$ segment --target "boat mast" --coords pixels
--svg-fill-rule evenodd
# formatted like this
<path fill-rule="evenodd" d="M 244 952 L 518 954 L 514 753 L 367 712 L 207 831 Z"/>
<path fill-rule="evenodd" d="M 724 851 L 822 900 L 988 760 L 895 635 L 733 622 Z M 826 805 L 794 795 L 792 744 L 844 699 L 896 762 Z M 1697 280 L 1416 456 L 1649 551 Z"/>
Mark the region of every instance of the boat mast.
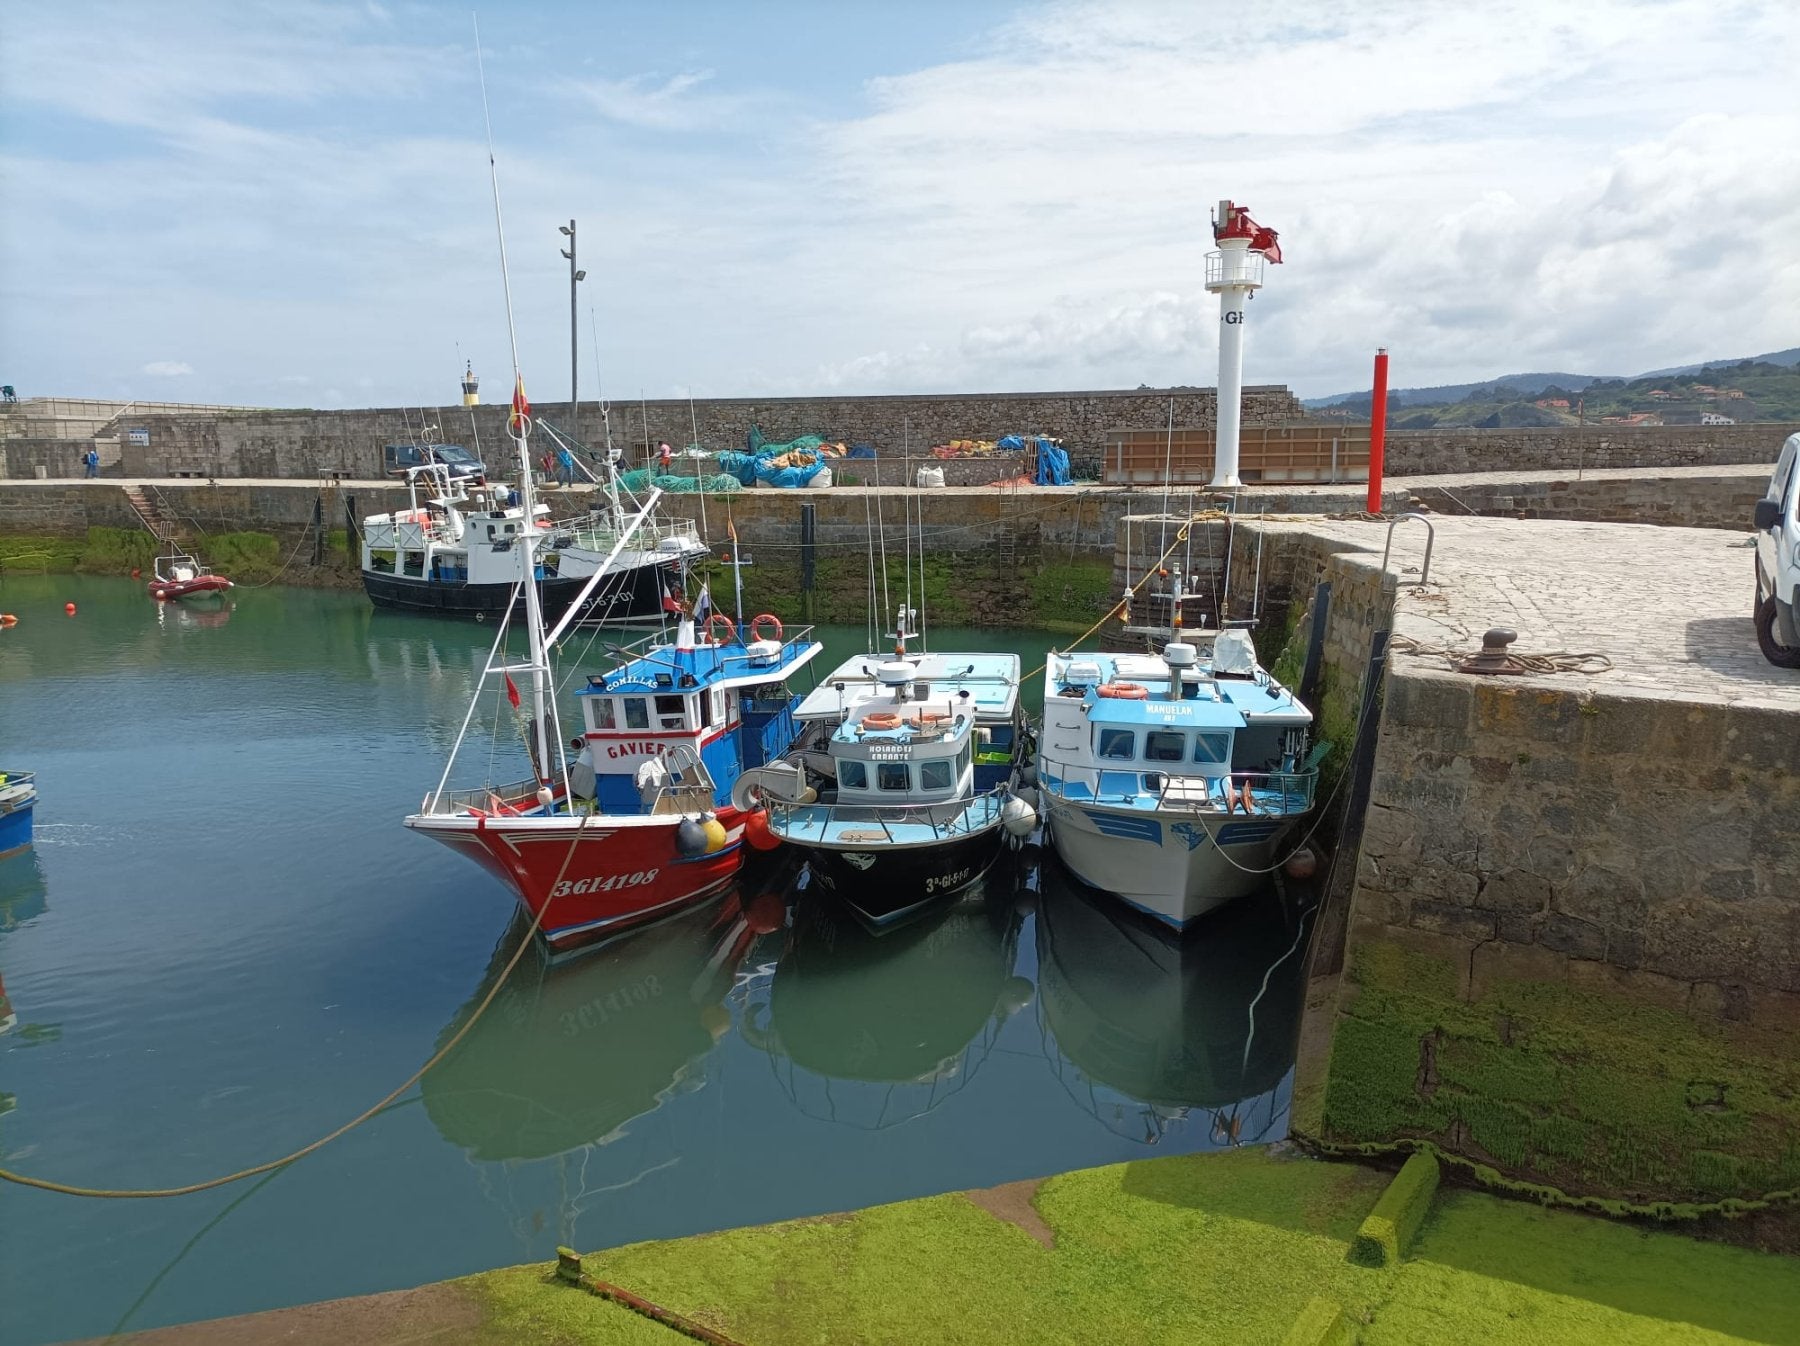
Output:
<path fill-rule="evenodd" d="M 535 488 L 529 454 L 531 419 L 520 365 L 510 289 L 497 170 L 477 20 L 472 15 L 488 145 L 491 182 L 514 377 L 514 394 L 507 427 L 518 448 L 523 515 L 518 544 L 531 660 L 526 668 L 531 682 L 533 757 L 541 801 L 547 803 L 550 776 L 549 731 L 545 692 L 548 666 L 540 595 L 536 581 L 536 552 L 538 540 L 535 511 Z M 559 764 L 561 742 L 559 733 L 557 743 Z"/>

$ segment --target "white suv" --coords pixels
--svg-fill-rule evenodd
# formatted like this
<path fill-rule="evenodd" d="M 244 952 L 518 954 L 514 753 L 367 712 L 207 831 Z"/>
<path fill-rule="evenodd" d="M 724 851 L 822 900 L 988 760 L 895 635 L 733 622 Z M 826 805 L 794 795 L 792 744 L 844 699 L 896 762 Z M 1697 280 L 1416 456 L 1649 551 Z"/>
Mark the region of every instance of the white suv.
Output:
<path fill-rule="evenodd" d="M 1781 668 L 1800 668 L 1800 433 L 1787 438 L 1779 455 L 1767 498 L 1756 502 L 1754 518 L 1756 533 L 1756 603 L 1754 614 L 1758 642 L 1767 660 Z"/>

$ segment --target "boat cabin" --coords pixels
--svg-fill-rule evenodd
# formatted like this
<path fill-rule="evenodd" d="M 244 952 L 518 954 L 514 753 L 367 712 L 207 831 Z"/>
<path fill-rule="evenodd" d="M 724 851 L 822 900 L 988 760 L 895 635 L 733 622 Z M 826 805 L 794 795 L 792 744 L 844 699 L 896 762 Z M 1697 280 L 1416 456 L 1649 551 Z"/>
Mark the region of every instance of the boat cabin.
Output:
<path fill-rule="evenodd" d="M 1196 645 L 1172 643 L 1163 655 L 1121 654 L 1051 655 L 1041 749 L 1041 773 L 1048 788 L 1070 799 L 1170 798 L 1185 804 L 1228 804 L 1234 773 L 1290 773 L 1299 771 L 1312 714 L 1286 690 L 1242 654 L 1234 640 L 1204 658 Z"/>
<path fill-rule="evenodd" d="M 924 731 L 907 725 L 921 713 L 967 718 L 973 793 L 982 793 L 1007 781 L 1015 751 L 1025 730 L 1019 695 L 1021 662 L 1017 655 L 1002 653 L 922 654 L 899 657 L 867 655 L 849 659 L 832 672 L 800 705 L 795 716 L 807 726 L 802 746 L 837 760 L 864 760 L 862 752 L 850 750 L 865 738 L 870 743 L 924 744 Z M 909 769 L 910 787 L 920 791 L 919 803 L 938 788 L 939 768 L 931 768 L 932 786 L 923 787 L 917 761 Z M 868 716 L 898 716 L 902 725 L 888 730 L 868 725 Z M 880 783 L 873 783 L 873 798 L 842 796 L 842 802 L 882 802 Z M 899 772 L 888 772 L 888 780 L 898 782 Z"/>
<path fill-rule="evenodd" d="M 429 468 L 417 468 L 409 476 L 410 508 L 364 519 L 362 570 L 427 583 L 466 584 L 511 584 L 519 577 L 519 560 L 513 544 L 528 525 L 515 494 L 500 486 L 450 479 Z M 538 551 L 537 579 L 559 574 L 560 552 L 554 543 Z M 538 503 L 532 513 L 537 529 L 551 528 L 550 506 Z"/>
<path fill-rule="evenodd" d="M 722 807 L 730 801 L 730 785 L 744 772 L 780 758 L 797 733 L 787 680 L 822 650 L 805 627 L 781 639 L 716 642 L 695 639 L 692 624 L 684 622 L 675 647 L 629 659 L 611 674 L 591 676 L 579 695 L 583 720 L 577 769 L 571 771 L 571 786 L 578 797 L 595 799 L 602 813 L 642 812 L 653 792 L 669 782 L 666 764 L 682 760 L 681 747 L 693 751 L 715 787 L 712 807 Z M 625 652 L 646 648 L 660 638 L 652 637 Z"/>

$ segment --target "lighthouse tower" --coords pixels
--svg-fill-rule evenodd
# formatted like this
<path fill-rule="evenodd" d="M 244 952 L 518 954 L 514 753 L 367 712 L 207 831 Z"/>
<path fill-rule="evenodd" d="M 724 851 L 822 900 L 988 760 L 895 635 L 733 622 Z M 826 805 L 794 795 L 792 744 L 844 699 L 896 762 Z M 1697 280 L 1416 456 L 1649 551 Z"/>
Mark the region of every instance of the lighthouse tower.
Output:
<path fill-rule="evenodd" d="M 478 403 L 478 378 L 472 373 L 472 362 L 469 362 L 462 380 L 462 399 L 464 407 L 475 407 Z"/>
<path fill-rule="evenodd" d="M 1240 484 L 1237 476 L 1240 440 L 1243 341 L 1246 301 L 1263 284 L 1264 262 L 1281 263 L 1276 231 L 1256 225 L 1245 208 L 1226 200 L 1220 202 L 1212 225 L 1217 249 L 1206 256 L 1206 289 L 1220 295 L 1220 327 L 1215 468 L 1211 486 L 1216 489 L 1236 489 Z"/>

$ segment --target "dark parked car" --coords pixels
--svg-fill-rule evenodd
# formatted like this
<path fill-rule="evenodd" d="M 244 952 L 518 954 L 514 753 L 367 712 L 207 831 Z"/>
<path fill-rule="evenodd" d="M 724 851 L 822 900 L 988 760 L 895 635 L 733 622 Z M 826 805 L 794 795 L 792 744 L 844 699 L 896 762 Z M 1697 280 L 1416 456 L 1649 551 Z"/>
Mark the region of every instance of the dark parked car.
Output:
<path fill-rule="evenodd" d="M 466 449 L 459 445 L 439 443 L 386 444 L 383 449 L 383 469 L 390 475 L 404 475 L 408 469 L 435 462 L 447 467 L 452 477 L 486 478 L 485 465 Z"/>

